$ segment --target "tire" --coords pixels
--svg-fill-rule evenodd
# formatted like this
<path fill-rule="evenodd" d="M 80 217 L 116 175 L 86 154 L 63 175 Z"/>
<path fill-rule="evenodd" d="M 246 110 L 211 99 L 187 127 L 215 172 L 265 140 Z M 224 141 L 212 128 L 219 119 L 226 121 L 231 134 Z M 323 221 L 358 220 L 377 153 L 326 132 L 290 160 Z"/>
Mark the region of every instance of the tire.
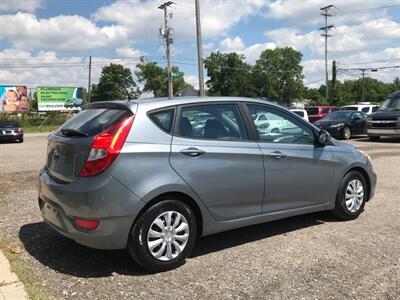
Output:
<path fill-rule="evenodd" d="M 19 138 L 18 141 L 18 143 L 23 143 L 24 139 L 23 138 Z"/>
<path fill-rule="evenodd" d="M 128 250 L 134 260 L 146 270 L 154 272 L 161 272 L 173 269 L 183 264 L 193 248 L 197 235 L 196 217 L 190 207 L 182 202 L 175 200 L 165 200 L 154 205 L 145 211 L 137 220 L 133 226 L 130 235 L 128 243 Z M 171 226 L 167 226 L 163 229 L 173 229 L 164 233 L 160 226 L 155 223 L 161 221 L 162 225 L 167 225 L 167 218 L 172 211 L 170 222 Z M 180 214 L 180 219 L 175 227 L 173 226 L 178 217 Z M 151 242 L 158 245 L 150 250 Z M 162 254 L 157 258 L 153 255 L 158 253 Z M 152 228 L 153 237 L 148 233 Z M 177 248 L 176 243 L 180 246 L 181 252 Z M 187 223 L 187 230 L 182 230 L 185 226 Z M 176 232 L 174 228 L 182 228 Z M 185 234 L 189 237 L 184 241 Z M 168 249 L 171 250 L 169 255 Z M 154 236 L 155 232 L 158 235 Z"/>
<path fill-rule="evenodd" d="M 362 212 L 364 208 L 368 193 L 368 187 L 365 179 L 363 175 L 356 171 L 351 171 L 345 175 L 339 188 L 336 198 L 335 207 L 333 211 L 334 215 L 343 220 L 352 220 L 357 218 Z M 355 192 L 352 196 L 350 187 L 355 187 L 355 191 L 357 188 L 357 181 L 362 187 L 362 197 L 360 192 Z M 348 203 L 346 205 L 346 198 L 348 199 Z M 354 206 L 350 205 L 354 204 Z"/>
<path fill-rule="evenodd" d="M 380 140 L 380 136 L 368 136 L 368 138 L 372 141 L 379 141 Z"/>
<path fill-rule="evenodd" d="M 349 127 L 345 126 L 342 130 L 342 138 L 343 140 L 347 140 L 351 138 L 351 133 L 352 135 L 351 129 Z"/>

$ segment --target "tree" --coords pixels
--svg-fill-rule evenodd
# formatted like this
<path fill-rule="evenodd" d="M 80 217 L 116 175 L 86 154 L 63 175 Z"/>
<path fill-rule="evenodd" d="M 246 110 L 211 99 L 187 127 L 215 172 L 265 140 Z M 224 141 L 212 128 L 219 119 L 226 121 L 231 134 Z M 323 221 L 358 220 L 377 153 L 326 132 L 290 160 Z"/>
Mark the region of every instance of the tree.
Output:
<path fill-rule="evenodd" d="M 256 91 L 258 96 L 277 100 L 282 103 L 288 104 L 295 99 L 301 99 L 304 88 L 303 81 L 302 67 L 300 64 L 302 57 L 302 53 L 290 47 L 285 48 L 267 49 L 262 52 L 254 67 L 254 79 L 256 87 Z"/>
<path fill-rule="evenodd" d="M 155 97 L 168 97 L 168 88 L 167 79 L 168 73 L 166 68 L 162 68 L 158 66 L 156 62 L 151 62 L 145 63 L 143 62 L 136 67 L 139 69 L 135 73 L 138 78 L 139 82 L 144 83 L 143 92 L 152 92 Z M 173 87 L 174 93 L 176 96 L 179 91 L 189 86 L 185 81 L 183 77 L 173 77 Z M 181 73 L 178 67 L 174 66 L 172 68 L 172 73 L 175 74 Z"/>
<path fill-rule="evenodd" d="M 204 63 L 209 79 L 206 83 L 209 89 L 207 94 L 217 96 L 255 96 L 253 83 L 252 85 L 251 75 L 252 67 L 244 61 L 245 59 L 244 55 L 236 53 L 223 53 L 219 52 L 211 53 L 211 55 L 205 59 Z"/>
<path fill-rule="evenodd" d="M 131 71 L 129 68 L 126 68 L 122 65 L 112 63 L 108 66 L 103 67 L 99 82 L 97 85 L 93 85 L 91 95 L 91 101 L 106 101 L 122 99 L 131 98 L 138 96 L 140 94 L 140 90 L 138 89 L 136 84 L 133 79 Z"/>

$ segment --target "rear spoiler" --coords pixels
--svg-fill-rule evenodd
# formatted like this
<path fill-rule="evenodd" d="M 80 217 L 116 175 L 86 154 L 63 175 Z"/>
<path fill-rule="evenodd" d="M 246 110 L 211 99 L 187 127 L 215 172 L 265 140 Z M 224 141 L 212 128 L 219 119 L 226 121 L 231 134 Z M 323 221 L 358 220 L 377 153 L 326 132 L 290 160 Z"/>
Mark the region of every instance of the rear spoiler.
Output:
<path fill-rule="evenodd" d="M 87 104 L 82 107 L 83 110 L 88 109 L 112 109 L 129 110 L 135 113 L 137 109 L 137 103 L 132 101 L 107 101 L 103 102 L 95 102 Z"/>

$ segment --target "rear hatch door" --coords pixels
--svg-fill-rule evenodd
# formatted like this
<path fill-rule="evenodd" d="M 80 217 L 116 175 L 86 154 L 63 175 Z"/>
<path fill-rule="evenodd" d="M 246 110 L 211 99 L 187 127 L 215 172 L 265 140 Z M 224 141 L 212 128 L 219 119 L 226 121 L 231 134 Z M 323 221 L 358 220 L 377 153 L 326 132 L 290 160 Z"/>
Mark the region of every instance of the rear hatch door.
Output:
<path fill-rule="evenodd" d="M 133 115 L 133 113 L 129 106 L 123 105 L 108 105 L 105 103 L 101 105 L 93 104 L 87 109 L 83 110 L 63 124 L 56 132 L 49 136 L 48 140 L 47 159 L 46 165 L 49 175 L 54 179 L 62 183 L 68 183 L 73 181 L 76 176 L 78 176 L 88 157 L 92 143 L 96 135 L 106 130 L 116 124 Z"/>

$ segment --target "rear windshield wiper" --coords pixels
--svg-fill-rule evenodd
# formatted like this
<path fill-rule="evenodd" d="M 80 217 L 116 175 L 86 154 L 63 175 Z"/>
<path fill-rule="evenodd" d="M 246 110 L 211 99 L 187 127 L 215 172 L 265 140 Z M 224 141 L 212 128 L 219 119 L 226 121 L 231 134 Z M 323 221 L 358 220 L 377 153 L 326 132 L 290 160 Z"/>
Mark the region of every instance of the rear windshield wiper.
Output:
<path fill-rule="evenodd" d="M 67 137 L 74 136 L 82 136 L 86 137 L 90 136 L 88 134 L 78 130 L 72 129 L 68 129 L 68 128 L 66 129 L 61 129 L 60 131 L 63 135 Z"/>

